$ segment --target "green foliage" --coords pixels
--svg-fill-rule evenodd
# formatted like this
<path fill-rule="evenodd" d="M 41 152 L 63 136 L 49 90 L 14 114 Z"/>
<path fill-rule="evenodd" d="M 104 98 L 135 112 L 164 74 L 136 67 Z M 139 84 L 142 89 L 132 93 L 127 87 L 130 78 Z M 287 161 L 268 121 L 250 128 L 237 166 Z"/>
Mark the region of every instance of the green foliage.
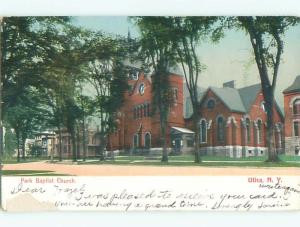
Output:
<path fill-rule="evenodd" d="M 101 128 L 100 128 L 103 138 L 108 134 L 106 133 L 113 131 L 116 125 L 117 112 L 123 103 L 124 99 L 124 94 L 128 87 L 127 82 L 127 70 L 123 63 L 129 56 L 129 48 L 132 48 L 128 40 L 118 37 L 113 37 L 100 33 L 89 32 L 83 50 L 85 62 L 83 65 L 86 75 L 85 80 L 95 89 L 96 93 L 94 102 L 96 106 L 95 110 L 101 121 Z"/>
<path fill-rule="evenodd" d="M 6 128 L 4 139 L 5 146 L 4 149 L 4 153 L 8 156 L 12 156 L 15 152 L 16 147 L 17 149 L 16 140 L 16 136 L 14 132 L 8 128 L 7 130 Z"/>

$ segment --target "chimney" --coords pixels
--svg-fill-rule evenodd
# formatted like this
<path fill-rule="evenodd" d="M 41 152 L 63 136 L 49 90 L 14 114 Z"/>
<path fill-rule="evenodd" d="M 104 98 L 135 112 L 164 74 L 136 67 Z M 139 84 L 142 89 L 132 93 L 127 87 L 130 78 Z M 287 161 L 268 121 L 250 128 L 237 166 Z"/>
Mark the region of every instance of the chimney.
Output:
<path fill-rule="evenodd" d="M 233 80 L 223 83 L 223 88 L 227 87 L 230 88 L 235 88 L 235 82 L 236 81 Z"/>

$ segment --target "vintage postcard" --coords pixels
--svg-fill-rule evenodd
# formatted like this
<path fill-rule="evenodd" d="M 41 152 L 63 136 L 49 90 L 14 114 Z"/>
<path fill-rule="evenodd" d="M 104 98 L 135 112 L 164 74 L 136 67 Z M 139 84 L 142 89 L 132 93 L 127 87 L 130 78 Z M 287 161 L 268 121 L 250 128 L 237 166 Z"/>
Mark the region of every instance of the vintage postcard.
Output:
<path fill-rule="evenodd" d="M 0 204 L 4 211 L 178 211 L 259 211 L 300 210 L 300 68 L 299 64 L 300 52 L 300 18 L 291 16 L 96 16 L 75 16 L 9 17 L 0 17 L 0 158 Z"/>

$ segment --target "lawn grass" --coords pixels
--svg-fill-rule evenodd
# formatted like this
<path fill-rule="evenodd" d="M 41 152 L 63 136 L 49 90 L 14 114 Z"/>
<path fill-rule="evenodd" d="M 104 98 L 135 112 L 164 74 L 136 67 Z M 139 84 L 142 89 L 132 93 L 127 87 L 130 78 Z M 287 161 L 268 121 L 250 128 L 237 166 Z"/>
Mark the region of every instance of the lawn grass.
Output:
<path fill-rule="evenodd" d="M 84 163 L 86 162 L 79 163 L 82 165 L 105 165 L 109 164 L 114 165 L 120 165 L 141 166 L 189 166 L 210 167 L 300 167 L 300 163 L 290 162 L 276 162 L 276 163 L 261 161 L 257 161 L 253 162 L 249 161 L 236 162 L 208 161 L 210 162 L 204 161 L 200 163 L 194 163 L 193 161 L 189 162 L 177 161 L 171 161 L 171 159 L 168 163 L 164 163 L 159 160 L 155 161 L 151 160 L 143 161 L 138 161 L 134 162 L 130 161 L 120 161 L 116 160 L 112 161 L 110 160 L 108 161 L 96 161 L 90 162 Z"/>
<path fill-rule="evenodd" d="M 267 158 L 266 156 L 246 157 L 240 158 L 236 158 L 217 156 L 201 156 L 202 161 L 200 164 L 194 163 L 194 155 L 169 156 L 169 163 L 162 163 L 158 155 L 156 160 L 149 160 L 143 156 L 131 155 L 123 155 L 121 156 L 115 156 L 114 160 L 99 161 L 99 158 L 89 158 L 86 162 L 78 161 L 77 165 L 101 165 L 105 164 L 120 165 L 130 165 L 141 166 L 145 165 L 150 166 L 187 166 L 228 167 L 234 166 L 239 167 L 300 167 L 300 156 L 292 156 L 280 155 L 279 157 L 281 161 L 276 163 L 269 162 L 265 162 Z M 22 160 L 21 164 L 22 163 L 26 162 L 34 162 L 44 160 L 50 160 L 48 159 L 42 159 L 32 158 L 30 159 Z M 48 171 L 44 172 L 40 172 L 38 173 L 32 172 L 32 174 L 38 174 L 53 175 Z M 2 164 L 11 164 L 9 163 L 17 164 L 16 160 L 12 160 L 9 162 L 5 162 Z M 31 174 L 25 172 L 22 174 Z M 62 164 L 68 164 L 67 162 Z M 15 175 L 13 172 L 11 175 Z"/>
<path fill-rule="evenodd" d="M 3 164 L 13 164 L 24 163 L 37 162 L 47 160 L 49 160 L 49 158 L 45 157 L 38 158 L 34 158 L 30 157 L 30 158 L 23 159 L 21 158 L 19 162 L 17 162 L 17 158 L 11 158 L 2 160 L 3 162 Z"/>
<path fill-rule="evenodd" d="M 69 176 L 65 174 L 58 174 L 52 171 L 33 170 L 32 170 L 2 170 L 1 172 L 3 176 Z"/>

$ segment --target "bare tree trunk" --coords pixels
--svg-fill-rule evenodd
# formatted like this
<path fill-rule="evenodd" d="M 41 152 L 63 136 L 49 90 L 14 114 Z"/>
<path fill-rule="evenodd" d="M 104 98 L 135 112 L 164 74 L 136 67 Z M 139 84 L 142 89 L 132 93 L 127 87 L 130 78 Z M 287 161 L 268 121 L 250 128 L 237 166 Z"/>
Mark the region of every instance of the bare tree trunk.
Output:
<path fill-rule="evenodd" d="M 62 135 L 60 126 L 58 127 L 59 133 L 59 161 L 62 161 Z"/>
<path fill-rule="evenodd" d="M 20 162 L 20 136 L 18 132 L 16 132 L 17 142 L 17 162 Z"/>
<path fill-rule="evenodd" d="M 196 110 L 196 108 L 194 108 L 195 110 L 194 111 L 193 118 L 193 122 L 195 134 L 195 139 L 194 137 L 195 141 L 195 163 L 199 163 L 201 162 L 200 151 L 200 146 L 199 141 L 200 141 L 199 124 L 199 116 L 197 112 L 198 111 L 200 110 Z"/>
<path fill-rule="evenodd" d="M 22 158 L 24 161 L 26 157 L 25 156 L 25 139 L 22 138 Z"/>
<path fill-rule="evenodd" d="M 77 127 L 77 134 L 76 132 L 77 136 L 76 134 L 77 140 L 77 149 L 76 147 L 77 153 L 77 158 L 80 159 L 80 135 L 79 124 Z"/>
<path fill-rule="evenodd" d="M 279 161 L 276 150 L 274 146 L 274 129 L 273 114 L 274 99 L 274 95 L 272 91 L 268 91 L 265 95 L 265 102 L 267 113 L 267 117 L 266 140 L 268 151 L 268 157 L 267 161 L 270 162 L 275 162 Z"/>
<path fill-rule="evenodd" d="M 82 137 L 83 152 L 83 161 L 86 161 L 87 150 L 86 147 L 87 149 L 86 144 L 86 129 L 85 122 L 85 118 L 83 118 L 83 131 L 82 135 L 83 139 Z"/>
<path fill-rule="evenodd" d="M 100 161 L 104 161 L 105 160 L 104 153 L 105 142 L 104 133 L 102 132 L 100 132 L 100 142 L 101 140 L 99 149 L 100 155 L 99 153 L 100 157 Z"/>
<path fill-rule="evenodd" d="M 162 153 L 162 157 L 161 161 L 164 162 L 168 162 L 168 154 L 166 138 L 167 130 L 167 123 L 165 118 L 164 120 L 164 116 L 162 116 L 160 117 L 161 121 L 160 119 L 161 129 L 161 141 L 163 150 Z M 162 114 L 163 115 L 166 113 Z"/>
<path fill-rule="evenodd" d="M 72 159 L 75 163 L 77 161 L 77 157 L 76 144 L 76 140 L 75 131 L 73 128 L 70 133 L 71 135 L 72 151 Z"/>
<path fill-rule="evenodd" d="M 22 159 L 25 160 L 25 148 L 26 136 L 22 133 L 21 139 L 22 141 Z"/>

